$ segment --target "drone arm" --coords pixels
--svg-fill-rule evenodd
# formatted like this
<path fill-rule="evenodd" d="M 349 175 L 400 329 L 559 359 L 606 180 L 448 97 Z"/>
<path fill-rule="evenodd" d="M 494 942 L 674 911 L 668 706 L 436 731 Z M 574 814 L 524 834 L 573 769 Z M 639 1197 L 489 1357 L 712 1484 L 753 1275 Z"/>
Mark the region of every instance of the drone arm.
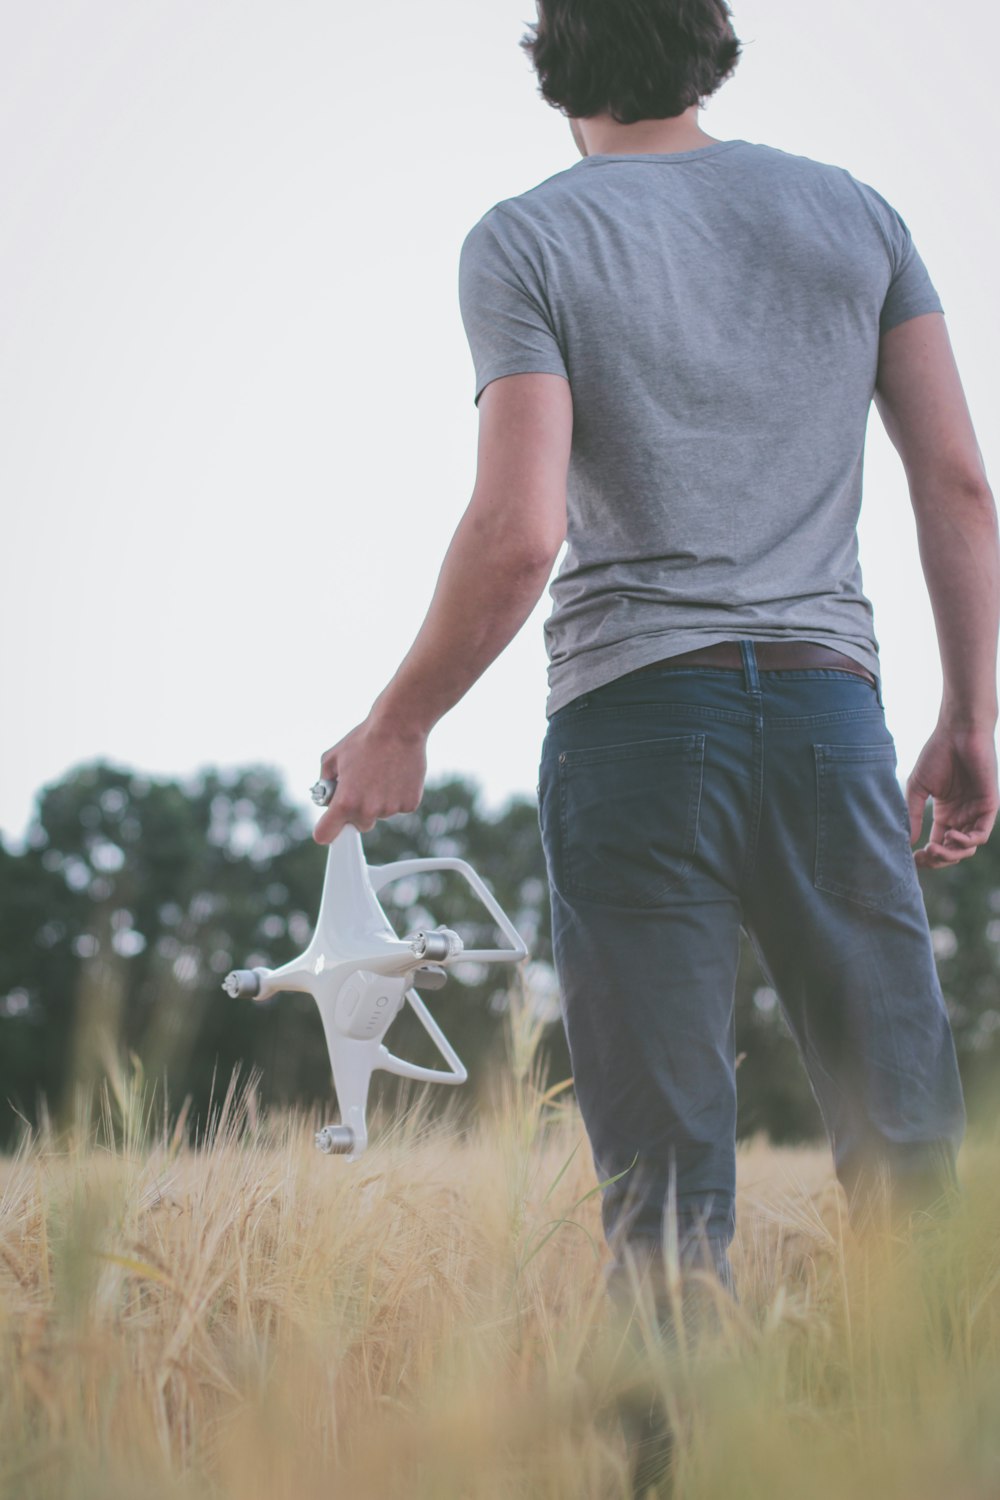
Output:
<path fill-rule="evenodd" d="M 465 1082 L 468 1076 L 466 1069 L 415 989 L 410 988 L 405 995 L 407 999 L 444 1059 L 450 1065 L 451 1071 L 429 1068 L 412 1063 L 389 1052 L 384 1045 L 380 1046 L 377 1067 L 403 1077 L 430 1082 L 456 1084 Z"/>
<path fill-rule="evenodd" d="M 526 946 L 489 889 L 477 874 L 465 861 L 452 857 L 441 857 L 400 861 L 378 868 L 370 868 L 369 872 L 372 888 L 376 894 L 387 884 L 403 877 L 438 870 L 450 870 L 462 875 L 486 908 L 511 946 L 507 948 L 476 950 L 462 950 L 461 961 L 490 962 L 520 961 L 528 955 Z"/>

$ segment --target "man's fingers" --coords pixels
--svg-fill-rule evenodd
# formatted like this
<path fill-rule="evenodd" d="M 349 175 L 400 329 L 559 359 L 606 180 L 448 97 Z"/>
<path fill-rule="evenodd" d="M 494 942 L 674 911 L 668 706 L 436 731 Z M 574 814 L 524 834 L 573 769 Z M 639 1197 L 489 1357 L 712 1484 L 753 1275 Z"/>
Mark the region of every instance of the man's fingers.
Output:
<path fill-rule="evenodd" d="M 968 844 L 948 843 L 929 841 L 925 846 L 914 853 L 914 860 L 919 868 L 940 868 L 957 863 L 974 855 L 978 847 L 975 843 Z"/>
<path fill-rule="evenodd" d="M 982 827 L 980 819 L 970 826 L 962 828 L 943 826 L 935 820 L 927 843 L 936 846 L 942 846 L 948 849 L 962 850 L 970 853 L 988 841 L 992 826 Z"/>
<path fill-rule="evenodd" d="M 991 835 L 996 816 L 994 810 L 988 809 L 973 817 L 963 817 L 963 827 L 950 826 L 943 818 L 939 809 L 935 804 L 931 830 L 928 840 L 928 847 L 969 848 L 970 852 L 988 841 Z M 920 836 L 927 796 L 909 793 L 907 799 L 910 815 L 910 841 L 913 845 Z"/>
<path fill-rule="evenodd" d="M 314 827 L 312 836 L 315 842 L 321 845 L 331 844 L 345 825 L 345 819 L 340 811 L 331 808 L 324 812 Z"/>
<path fill-rule="evenodd" d="M 907 789 L 906 797 L 910 822 L 910 841 L 911 845 L 917 842 L 920 836 L 923 824 L 924 812 L 928 796 L 927 792 L 914 787 Z"/>
<path fill-rule="evenodd" d="M 338 794 L 331 804 L 318 820 L 313 830 L 313 840 L 320 844 L 331 844 L 346 825 L 353 825 L 360 833 L 368 832 L 374 827 L 377 820 L 363 809 L 341 801 Z"/>
<path fill-rule="evenodd" d="M 921 868 L 936 869 L 955 864 L 975 853 L 982 839 L 977 833 L 944 825 L 935 818 L 927 843 L 914 854 L 915 863 Z"/>

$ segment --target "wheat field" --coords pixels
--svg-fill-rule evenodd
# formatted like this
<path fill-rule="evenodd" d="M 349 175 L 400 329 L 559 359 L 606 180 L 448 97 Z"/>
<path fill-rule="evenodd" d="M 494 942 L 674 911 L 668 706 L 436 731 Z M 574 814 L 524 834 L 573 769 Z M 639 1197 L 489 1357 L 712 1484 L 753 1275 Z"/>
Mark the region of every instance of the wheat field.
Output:
<path fill-rule="evenodd" d="M 534 1060 L 538 1029 L 520 1017 L 489 1108 L 471 1127 L 429 1114 L 421 1097 L 391 1119 L 372 1109 L 372 1146 L 356 1163 L 320 1156 L 311 1143 L 317 1120 L 260 1112 L 253 1079 L 231 1082 L 206 1131 L 190 1140 L 183 1115 L 164 1121 L 137 1065 L 109 1063 L 101 1107 L 59 1132 L 46 1124 L 0 1164 L 0 1495 L 25 1500 L 330 1500 L 612 1500 L 632 1494 L 615 1397 L 636 1380 L 658 1389 L 678 1431 L 673 1492 L 680 1499 L 995 1500 L 1000 1493 L 1000 1146 L 970 1134 L 960 1162 L 964 1199 L 947 1223 L 915 1231 L 851 1232 L 826 1149 L 775 1149 L 761 1139 L 740 1146 L 737 1237 L 730 1251 L 740 1302 L 721 1299 L 718 1326 L 696 1345 L 666 1346 L 641 1305 L 628 1342 L 608 1312 L 597 1188 L 585 1133 L 563 1086 L 546 1087 Z"/>

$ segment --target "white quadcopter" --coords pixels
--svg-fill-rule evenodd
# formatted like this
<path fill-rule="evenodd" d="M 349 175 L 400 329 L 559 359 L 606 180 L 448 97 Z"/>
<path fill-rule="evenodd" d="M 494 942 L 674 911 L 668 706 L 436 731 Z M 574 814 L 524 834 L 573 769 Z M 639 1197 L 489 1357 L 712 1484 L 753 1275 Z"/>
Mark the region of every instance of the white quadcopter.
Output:
<path fill-rule="evenodd" d="M 379 1069 L 421 1081 L 455 1084 L 466 1082 L 467 1072 L 415 988 L 439 988 L 446 982 L 448 966 L 458 960 L 481 963 L 518 962 L 527 957 L 527 948 L 486 885 L 464 861 L 449 857 L 404 860 L 380 867 L 367 866 L 358 829 L 348 824 L 330 845 L 318 921 L 305 953 L 276 969 L 233 970 L 222 983 L 227 995 L 264 1001 L 283 989 L 310 993 L 319 1005 L 342 1122 L 322 1128 L 315 1137 L 318 1149 L 354 1160 L 365 1151 L 368 1139 L 365 1112 L 372 1072 Z M 429 871 L 455 871 L 466 879 L 511 946 L 467 951 L 457 933 L 442 927 L 399 938 L 379 903 L 377 894 L 393 881 Z M 394 1055 L 383 1045 L 383 1035 L 408 1000 L 451 1071 L 420 1066 Z M 335 781 L 319 781 L 312 789 L 313 802 L 328 806 L 335 791 Z"/>

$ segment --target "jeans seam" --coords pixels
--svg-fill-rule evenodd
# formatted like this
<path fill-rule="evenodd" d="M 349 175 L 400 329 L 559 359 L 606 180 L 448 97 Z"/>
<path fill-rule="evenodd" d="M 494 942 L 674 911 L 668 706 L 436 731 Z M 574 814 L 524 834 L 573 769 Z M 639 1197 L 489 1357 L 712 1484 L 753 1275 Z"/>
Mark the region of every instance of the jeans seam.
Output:
<path fill-rule="evenodd" d="M 760 693 L 751 695 L 758 700 L 758 711 L 755 716 L 752 733 L 751 758 L 751 807 L 746 849 L 740 876 L 740 891 L 745 890 L 754 873 L 757 857 L 757 849 L 762 817 L 764 772 L 764 718 L 759 703 Z"/>

